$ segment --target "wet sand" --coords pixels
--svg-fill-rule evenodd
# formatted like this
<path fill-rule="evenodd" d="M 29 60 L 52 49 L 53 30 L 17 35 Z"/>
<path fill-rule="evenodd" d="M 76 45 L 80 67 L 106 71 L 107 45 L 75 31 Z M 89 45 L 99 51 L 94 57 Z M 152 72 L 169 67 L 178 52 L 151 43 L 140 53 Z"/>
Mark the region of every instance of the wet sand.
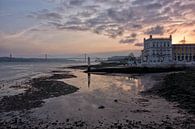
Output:
<path fill-rule="evenodd" d="M 71 94 L 52 97 L 44 98 L 42 106 L 25 110 L 2 112 L 0 114 L 0 128 L 32 128 L 69 128 L 98 129 L 109 129 L 113 128 L 120 129 L 159 129 L 193 129 L 193 124 L 194 116 L 177 107 L 177 103 L 171 103 L 160 97 L 152 95 L 145 95 L 139 94 L 143 91 L 150 89 L 151 87 L 162 79 L 165 74 L 147 74 L 140 76 L 122 75 L 124 74 L 110 75 L 90 75 L 78 70 L 73 70 L 71 73 L 77 77 L 57 80 L 66 84 L 76 86 L 80 90 Z"/>
<path fill-rule="evenodd" d="M 179 103 L 179 107 L 184 109 L 188 112 L 194 114 L 195 114 L 195 79 L 194 81 L 195 76 L 195 72 L 193 69 L 189 71 L 180 72 L 176 73 L 172 73 L 164 77 L 163 81 L 145 92 L 144 93 L 148 94 L 152 94 L 160 96 L 168 100 L 168 101 L 175 102 Z"/>
<path fill-rule="evenodd" d="M 26 88 L 25 92 L 16 95 L 10 96 L 4 96 L 0 101 L 0 113 L 3 112 L 18 111 L 25 110 L 29 110 L 33 108 L 40 107 L 45 102 L 42 100 L 46 99 L 59 96 L 68 94 L 76 92 L 79 89 L 75 87 L 67 84 L 61 81 L 55 80 L 56 79 L 60 79 L 76 77 L 76 76 L 69 74 L 65 73 L 67 74 L 52 74 L 51 76 L 45 77 L 34 78 L 25 83 L 28 83 L 29 87 L 19 86 L 21 85 L 13 86 L 9 87 L 12 88 Z"/>

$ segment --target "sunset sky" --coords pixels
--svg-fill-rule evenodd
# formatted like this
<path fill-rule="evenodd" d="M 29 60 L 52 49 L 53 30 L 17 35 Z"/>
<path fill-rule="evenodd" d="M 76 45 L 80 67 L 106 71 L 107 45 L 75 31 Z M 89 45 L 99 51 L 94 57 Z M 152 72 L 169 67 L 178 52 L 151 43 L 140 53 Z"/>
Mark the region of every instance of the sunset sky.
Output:
<path fill-rule="evenodd" d="M 130 52 L 139 53 L 143 48 L 143 39 L 144 37 L 148 38 L 151 33 L 155 37 L 168 37 L 171 33 L 173 36 L 173 43 L 178 43 L 185 37 L 188 43 L 195 43 L 195 0 L 0 0 L 0 56 L 7 56 L 11 53 L 16 56 L 29 57 L 33 57 L 40 56 L 46 53 L 55 57 L 78 55 L 85 53 L 126 53 Z"/>

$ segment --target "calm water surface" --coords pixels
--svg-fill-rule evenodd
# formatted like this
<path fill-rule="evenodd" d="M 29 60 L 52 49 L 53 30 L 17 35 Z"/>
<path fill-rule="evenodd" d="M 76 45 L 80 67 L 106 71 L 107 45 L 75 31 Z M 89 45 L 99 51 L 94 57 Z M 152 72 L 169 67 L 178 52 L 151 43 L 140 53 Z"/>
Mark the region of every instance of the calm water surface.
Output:
<path fill-rule="evenodd" d="M 72 65 L 72 63 L 63 63 L 47 62 L 43 63 L 35 62 L 12 62 L 2 63 L 1 61 L 0 66 L 0 97 L 6 95 L 14 95 L 14 94 L 23 92 L 23 89 L 18 89 L 8 88 L 11 86 L 16 85 L 20 85 L 29 80 L 30 78 L 38 76 L 47 75 L 48 73 L 49 72 L 58 67 L 62 67 L 70 65 Z"/>
<path fill-rule="evenodd" d="M 121 122 L 125 119 L 140 121 L 147 123 L 151 121 L 159 122 L 169 116 L 173 118 L 182 115 L 177 113 L 178 111 L 169 103 L 163 99 L 157 98 L 148 98 L 144 96 L 140 95 L 140 92 L 146 89 L 151 87 L 155 81 L 149 75 L 137 77 L 135 78 L 129 75 L 98 75 L 92 74 L 90 75 L 78 70 L 72 70 L 72 73 L 77 76 L 77 78 L 73 78 L 61 80 L 68 84 L 73 85 L 80 88 L 78 92 L 64 96 L 49 99 L 45 100 L 45 103 L 43 107 L 33 110 L 34 113 L 32 115 L 36 117 L 38 116 L 44 119 L 48 119 L 62 121 L 66 120 L 66 119 L 87 121 L 89 123 L 98 124 L 99 121 L 104 121 L 104 124 L 108 124 L 108 126 L 110 122 L 122 121 Z M 100 106 L 104 106 L 104 109 L 99 109 Z"/>

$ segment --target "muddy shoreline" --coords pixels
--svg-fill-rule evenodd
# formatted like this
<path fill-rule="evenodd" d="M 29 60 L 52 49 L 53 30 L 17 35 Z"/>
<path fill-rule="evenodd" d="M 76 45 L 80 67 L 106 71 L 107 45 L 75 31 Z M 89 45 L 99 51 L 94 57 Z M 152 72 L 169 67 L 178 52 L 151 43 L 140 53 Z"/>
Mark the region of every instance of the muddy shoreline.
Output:
<path fill-rule="evenodd" d="M 24 93 L 21 93 L 17 95 L 9 96 L 4 96 L 0 101 L 0 113 L 5 112 L 15 111 L 28 110 L 42 106 L 43 102 L 44 104 L 44 99 L 46 99 L 54 97 L 58 97 L 58 96 L 70 94 L 75 92 L 79 89 L 77 87 L 69 85 L 63 82 L 58 80 L 59 79 L 74 78 L 77 76 L 70 74 L 67 73 L 63 74 L 58 74 L 56 73 L 46 77 L 33 78 L 27 82 L 26 83 L 30 86 L 25 88 L 27 88 Z M 24 88 L 21 86 L 12 86 L 12 88 Z"/>
<path fill-rule="evenodd" d="M 76 78 L 76 76 L 66 71 L 56 70 L 58 71 L 53 71 L 51 76 L 42 77 L 31 79 L 29 82 L 30 87 L 26 91 L 25 93 L 20 94 L 13 96 L 7 96 L 0 101 L 0 115 L 2 115 L 0 118 L 0 128 L 4 129 L 13 128 L 25 129 L 28 128 L 59 128 L 66 129 L 64 128 L 75 129 L 105 129 L 105 128 L 109 129 L 113 128 L 114 129 L 127 129 L 125 128 L 134 129 L 141 129 L 139 128 L 146 129 L 193 129 L 192 125 L 194 117 L 186 117 L 179 119 L 170 120 L 169 115 L 159 123 L 152 121 L 146 124 L 144 121 L 137 121 L 129 119 L 126 115 L 124 118 L 119 121 L 115 121 L 108 124 L 105 122 L 110 120 L 102 119 L 97 122 L 99 123 L 94 125 L 84 120 L 80 120 L 69 118 L 65 119 L 64 121 L 60 121 L 56 120 L 55 121 L 48 119 L 42 119 L 30 117 L 29 115 L 32 111 L 31 109 L 37 108 L 41 107 L 44 103 L 44 99 L 62 96 L 63 95 L 70 94 L 75 92 L 79 89 L 75 87 L 58 80 L 59 79 Z M 139 108 L 141 109 L 135 110 L 129 109 L 129 113 L 130 112 L 137 114 L 151 113 L 149 112 L 151 111 Z M 96 109 L 103 111 L 107 110 L 107 106 L 103 105 Z M 164 74 L 161 76 L 156 76 L 152 79 L 160 79 L 166 75 Z M 119 104 L 120 100 L 116 98 L 113 103 Z M 148 94 L 153 96 L 153 93 Z M 11 118 L 6 120 L 6 117 Z"/>
<path fill-rule="evenodd" d="M 145 92 L 142 93 L 147 95 L 147 94 L 151 95 L 151 94 L 160 96 L 171 102 L 176 102 L 180 105 L 177 106 L 179 107 L 194 115 L 195 115 L 195 79 L 195 71 L 193 70 L 189 71 L 187 71 L 176 73 L 172 73 L 165 76 L 159 83 L 155 84 L 152 88 Z"/>
<path fill-rule="evenodd" d="M 105 73 L 109 74 L 113 73 L 130 74 L 139 74 L 156 73 L 160 73 L 175 72 L 184 71 L 189 69 L 191 68 L 183 67 L 158 67 L 154 68 L 150 67 L 137 67 L 127 66 L 113 65 L 111 64 L 107 65 L 98 64 L 94 65 L 90 65 L 90 69 L 88 66 L 89 65 L 84 65 L 70 66 L 65 68 L 78 69 L 83 70 L 88 73 Z"/>

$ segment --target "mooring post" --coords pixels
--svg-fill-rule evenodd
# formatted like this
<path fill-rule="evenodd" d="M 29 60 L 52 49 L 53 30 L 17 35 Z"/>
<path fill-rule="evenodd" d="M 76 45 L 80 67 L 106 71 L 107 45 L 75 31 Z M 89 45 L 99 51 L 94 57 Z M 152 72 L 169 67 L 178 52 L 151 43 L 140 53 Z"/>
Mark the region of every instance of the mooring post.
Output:
<path fill-rule="evenodd" d="M 88 72 L 90 72 L 90 57 L 88 57 Z"/>
<path fill-rule="evenodd" d="M 87 54 L 85 52 L 84 56 L 85 54 L 85 59 L 84 60 L 86 64 L 87 62 Z"/>

